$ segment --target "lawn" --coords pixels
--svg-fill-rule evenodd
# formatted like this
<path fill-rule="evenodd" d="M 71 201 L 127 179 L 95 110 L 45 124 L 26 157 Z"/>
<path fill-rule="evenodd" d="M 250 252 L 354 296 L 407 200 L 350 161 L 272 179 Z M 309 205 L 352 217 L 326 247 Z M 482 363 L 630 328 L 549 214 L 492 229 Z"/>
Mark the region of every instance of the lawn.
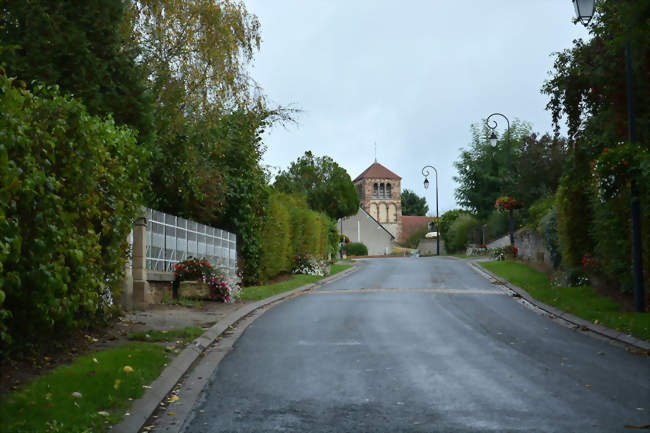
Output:
<path fill-rule="evenodd" d="M 26 388 L 6 395 L 0 401 L 0 433 L 22 433 L 41 432 L 60 433 L 102 432 L 107 431 L 109 426 L 118 422 L 132 399 L 140 397 L 148 384 L 158 377 L 168 359 L 164 347 L 156 344 L 142 343 L 132 343 L 83 356 L 77 359 L 68 366 L 59 367 L 50 373 L 31 382 Z"/>
<path fill-rule="evenodd" d="M 509 261 L 493 261 L 489 262 L 479 262 L 481 266 L 527 291 L 533 297 L 547 304 L 589 321 L 601 324 L 610 328 L 627 333 L 650 342 L 650 314 L 643 313 L 627 312 L 615 301 L 608 297 L 598 294 L 594 288 L 589 286 L 575 287 L 557 287 L 552 285 L 546 274 L 535 270 L 525 264 Z"/>
<path fill-rule="evenodd" d="M 241 295 L 241 299 L 246 300 L 259 300 L 281 293 L 295 289 L 303 285 L 313 283 L 320 280 L 325 277 L 297 274 L 292 276 L 289 280 L 269 285 L 253 286 L 244 288 Z M 351 265 L 333 264 L 330 268 L 330 275 L 333 275 L 346 269 L 351 267 Z"/>
<path fill-rule="evenodd" d="M 130 340 L 153 342 L 168 342 L 180 340 L 186 342 L 190 342 L 202 335 L 204 331 L 202 328 L 194 326 L 190 326 L 180 329 L 164 330 L 162 331 L 152 330 L 140 332 L 133 332 L 129 334 L 127 338 Z"/>

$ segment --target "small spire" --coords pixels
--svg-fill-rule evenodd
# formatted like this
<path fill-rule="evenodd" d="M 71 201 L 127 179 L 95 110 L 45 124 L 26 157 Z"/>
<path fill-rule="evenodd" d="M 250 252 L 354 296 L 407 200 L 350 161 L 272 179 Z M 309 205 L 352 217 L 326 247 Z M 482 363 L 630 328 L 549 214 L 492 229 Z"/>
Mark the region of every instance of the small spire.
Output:
<path fill-rule="evenodd" d="M 377 155 L 376 142 L 374 142 L 374 152 L 375 156 L 374 158 L 374 162 L 377 163 Z"/>

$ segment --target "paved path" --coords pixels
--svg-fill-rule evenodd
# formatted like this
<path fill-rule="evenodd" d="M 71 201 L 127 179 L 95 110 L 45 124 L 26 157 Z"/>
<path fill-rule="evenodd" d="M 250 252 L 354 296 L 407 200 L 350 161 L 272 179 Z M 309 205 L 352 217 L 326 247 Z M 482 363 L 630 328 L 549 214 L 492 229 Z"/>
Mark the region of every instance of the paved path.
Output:
<path fill-rule="evenodd" d="M 522 306 L 457 259 L 432 257 L 364 261 L 361 271 L 302 296 L 295 297 L 269 310 L 249 326 L 214 373 L 213 380 L 195 406 L 187 432 L 250 432 L 273 431 L 326 432 L 366 431 L 397 432 L 630 432 L 624 425 L 650 425 L 650 362 L 647 357 L 628 353 L 624 349 L 564 327 Z"/>

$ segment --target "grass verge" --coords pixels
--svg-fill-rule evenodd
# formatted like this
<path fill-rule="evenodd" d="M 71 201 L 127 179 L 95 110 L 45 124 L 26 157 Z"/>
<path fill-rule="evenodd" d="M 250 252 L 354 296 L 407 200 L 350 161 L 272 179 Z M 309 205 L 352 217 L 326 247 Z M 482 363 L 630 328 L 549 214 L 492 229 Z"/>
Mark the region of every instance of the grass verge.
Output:
<path fill-rule="evenodd" d="M 291 279 L 276 284 L 256 286 L 252 286 L 244 288 L 241 295 L 241 299 L 246 300 L 259 300 L 281 293 L 292 290 L 304 285 L 316 282 L 324 278 L 325 277 L 308 275 L 297 274 L 291 276 Z M 351 267 L 351 265 L 333 264 L 330 268 L 330 275 L 333 275 L 346 269 Z"/>
<path fill-rule="evenodd" d="M 479 262 L 484 268 L 520 287 L 538 300 L 586 320 L 606 326 L 632 335 L 650 342 L 650 315 L 643 313 L 627 312 L 623 310 L 622 306 L 610 298 L 599 294 L 594 288 L 589 286 L 575 287 L 557 287 L 552 285 L 547 275 L 524 264 L 510 261 Z"/>
<path fill-rule="evenodd" d="M 159 345 L 143 343 L 132 343 L 83 356 L 75 360 L 71 365 L 59 367 L 48 374 L 35 380 L 25 388 L 4 396 L 0 402 L 0 433 L 23 433 L 40 432 L 59 433 L 104 432 L 112 425 L 120 421 L 124 410 L 130 403 L 129 399 L 135 399 L 142 395 L 145 387 L 159 375 L 168 358 L 165 353 L 165 348 Z"/>
<path fill-rule="evenodd" d="M 189 326 L 181 329 L 165 330 L 162 331 L 152 330 L 141 332 L 133 332 L 129 334 L 127 338 L 130 340 L 152 342 L 167 342 L 181 340 L 185 342 L 190 342 L 202 335 L 204 331 L 202 328 L 194 326 Z"/>

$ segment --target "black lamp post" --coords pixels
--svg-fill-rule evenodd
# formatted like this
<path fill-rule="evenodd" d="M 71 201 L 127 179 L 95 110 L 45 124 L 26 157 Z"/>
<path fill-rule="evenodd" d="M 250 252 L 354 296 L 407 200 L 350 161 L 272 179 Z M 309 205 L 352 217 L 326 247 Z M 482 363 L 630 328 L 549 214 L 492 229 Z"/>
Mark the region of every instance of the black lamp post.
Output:
<path fill-rule="evenodd" d="M 500 113 L 493 113 L 488 116 L 486 120 L 486 124 L 492 132 L 489 138 L 491 146 L 496 148 L 497 142 L 497 137 L 494 130 L 499 125 L 494 119 L 491 126 L 490 119 L 494 116 L 501 116 L 506 120 L 507 124 L 507 168 L 510 175 L 512 171 L 511 160 L 510 130 L 510 125 L 509 120 L 506 116 Z M 511 245 L 513 246 L 515 245 L 514 234 L 514 225 L 513 210 L 509 208 L 509 233 Z"/>
<path fill-rule="evenodd" d="M 436 229 L 437 251 L 437 255 L 440 256 L 440 233 L 439 224 L 438 201 L 438 176 L 436 168 L 428 165 L 422 168 L 422 173 L 425 177 L 424 184 L 424 188 L 428 189 L 429 184 L 428 177 L 430 174 L 429 168 L 433 169 L 435 174 L 436 188 Z"/>
<path fill-rule="evenodd" d="M 633 260 L 634 290 L 635 312 L 645 312 L 645 295 L 643 275 L 642 260 L 640 198 L 638 192 L 638 187 L 636 182 L 633 178 L 630 183 L 631 189 L 631 205 L 633 236 Z M 635 120 L 633 74 L 631 59 L 631 51 L 630 42 L 628 38 L 625 45 L 626 59 L 626 73 L 628 120 L 628 139 L 632 145 L 635 141 Z M 595 0 L 573 0 L 577 18 L 586 27 L 593 16 L 595 7 Z"/>

